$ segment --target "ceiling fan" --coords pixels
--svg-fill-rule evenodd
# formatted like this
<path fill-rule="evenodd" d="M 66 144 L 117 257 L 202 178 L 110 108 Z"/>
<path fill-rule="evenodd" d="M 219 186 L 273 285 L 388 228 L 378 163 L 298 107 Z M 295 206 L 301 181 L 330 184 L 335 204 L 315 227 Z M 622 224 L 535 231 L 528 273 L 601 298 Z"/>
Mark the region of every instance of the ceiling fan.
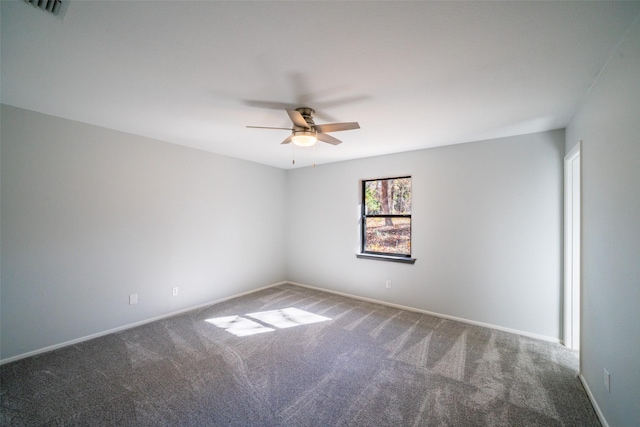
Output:
<path fill-rule="evenodd" d="M 287 112 L 293 124 L 291 128 L 278 127 L 246 126 L 249 128 L 289 130 L 293 133 L 280 144 L 288 144 L 292 142 L 296 145 L 304 147 L 308 147 L 313 145 L 319 140 L 333 145 L 337 145 L 343 142 L 328 134 L 328 132 L 333 132 L 357 129 L 361 127 L 355 122 L 320 124 L 315 124 L 313 120 L 315 112 L 312 108 L 306 107 L 300 107 L 295 109 L 286 109 Z"/>

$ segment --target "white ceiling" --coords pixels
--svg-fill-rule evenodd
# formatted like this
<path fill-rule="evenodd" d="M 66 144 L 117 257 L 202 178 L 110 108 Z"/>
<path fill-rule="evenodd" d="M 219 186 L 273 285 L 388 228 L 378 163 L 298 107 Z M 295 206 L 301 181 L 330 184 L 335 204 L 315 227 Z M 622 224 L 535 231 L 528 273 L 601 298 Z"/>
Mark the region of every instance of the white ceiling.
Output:
<path fill-rule="evenodd" d="M 554 129 L 565 127 L 626 30 L 640 12 L 640 2 L 345 2 L 311 1 L 302 2 L 70 1 L 59 16 L 50 15 L 20 0 L 1 1 L 1 101 L 6 104 L 283 168 L 292 168 L 292 145 L 279 145 L 289 132 L 281 130 L 246 129 L 245 125 L 290 126 L 286 111 L 259 107 L 263 101 L 313 107 L 317 110 L 316 124 L 334 121 L 359 121 L 361 129 L 332 134 L 345 142 L 336 147 L 320 142 L 315 149 L 295 148 L 296 168 L 317 164 Z"/>

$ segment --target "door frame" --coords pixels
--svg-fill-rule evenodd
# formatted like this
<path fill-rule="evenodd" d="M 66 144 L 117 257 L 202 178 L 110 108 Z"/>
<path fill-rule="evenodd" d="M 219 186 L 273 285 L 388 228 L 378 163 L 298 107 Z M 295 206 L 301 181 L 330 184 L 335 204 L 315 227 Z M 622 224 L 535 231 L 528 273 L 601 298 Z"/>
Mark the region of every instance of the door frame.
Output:
<path fill-rule="evenodd" d="M 580 340 L 581 282 L 580 278 L 581 264 L 580 244 L 581 232 L 580 222 L 581 218 L 581 145 L 582 140 L 564 157 L 564 311 L 564 330 L 563 339 L 565 347 L 578 351 L 580 347 Z"/>

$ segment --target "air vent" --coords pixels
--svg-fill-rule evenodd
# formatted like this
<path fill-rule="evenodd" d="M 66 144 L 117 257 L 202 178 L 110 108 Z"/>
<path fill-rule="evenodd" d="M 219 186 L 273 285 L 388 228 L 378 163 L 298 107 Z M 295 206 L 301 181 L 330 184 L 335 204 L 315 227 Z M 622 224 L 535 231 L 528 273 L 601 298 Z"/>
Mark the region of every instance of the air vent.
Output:
<path fill-rule="evenodd" d="M 57 15 L 60 10 L 62 4 L 62 0 L 25 0 L 25 2 L 29 3 L 38 8 L 42 10 L 46 11 L 55 15 Z"/>

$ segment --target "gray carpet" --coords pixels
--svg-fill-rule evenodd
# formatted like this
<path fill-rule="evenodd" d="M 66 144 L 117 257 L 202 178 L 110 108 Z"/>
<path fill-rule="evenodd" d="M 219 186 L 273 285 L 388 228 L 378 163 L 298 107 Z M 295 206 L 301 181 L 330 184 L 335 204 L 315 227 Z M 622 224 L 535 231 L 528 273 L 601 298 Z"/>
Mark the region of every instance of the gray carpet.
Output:
<path fill-rule="evenodd" d="M 236 426 L 600 426 L 598 419 L 578 379 L 576 355 L 560 345 L 290 285 L 282 285 L 187 313 L 5 365 L 0 368 L 1 425 Z M 293 307 L 331 320 L 282 328 L 268 316 L 252 315 L 257 312 L 283 309 Z M 304 322 L 295 312 L 276 312 L 275 316 L 291 325 Z M 224 328 L 224 323 L 240 327 L 235 333 L 265 332 L 238 337 Z M 227 316 L 241 316 L 234 319 L 218 319 Z M 218 325 L 206 320 L 216 318 Z"/>

